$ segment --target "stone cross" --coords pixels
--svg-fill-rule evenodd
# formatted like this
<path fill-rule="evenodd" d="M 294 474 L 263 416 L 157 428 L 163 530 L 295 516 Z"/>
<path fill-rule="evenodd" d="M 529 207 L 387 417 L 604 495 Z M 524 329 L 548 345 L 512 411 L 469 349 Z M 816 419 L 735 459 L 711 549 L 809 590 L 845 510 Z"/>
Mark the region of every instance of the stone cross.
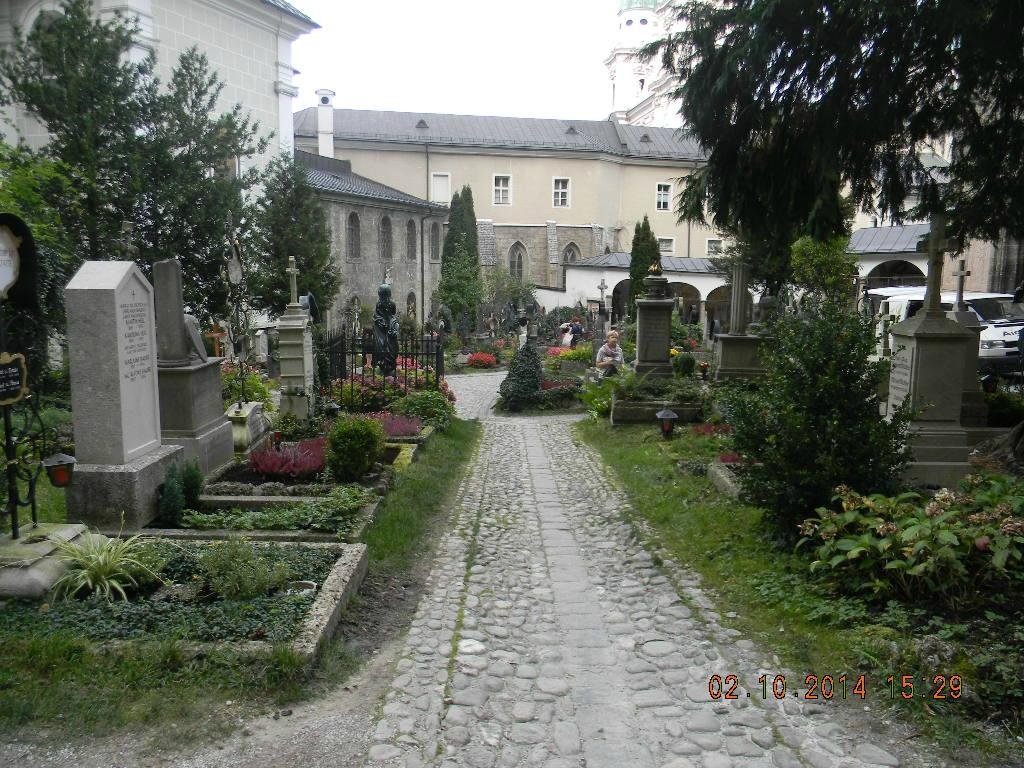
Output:
<path fill-rule="evenodd" d="M 943 267 L 943 257 L 946 252 L 956 251 L 960 249 L 960 243 L 955 240 L 946 238 L 946 218 L 944 214 L 933 214 L 930 223 L 930 234 L 928 238 L 919 242 L 917 246 L 917 251 L 928 251 L 928 268 L 925 297 L 925 310 L 927 315 L 931 317 L 939 317 L 945 315 L 941 307 L 941 282 Z"/>
<path fill-rule="evenodd" d="M 290 285 L 290 305 L 295 306 L 299 306 L 297 288 L 297 277 L 298 271 L 295 260 L 294 255 L 289 255 L 289 265 L 285 272 L 289 275 Z"/>
<path fill-rule="evenodd" d="M 953 272 L 953 276 L 957 278 L 957 284 L 956 301 L 952 311 L 958 312 L 966 311 L 967 307 L 963 298 L 966 278 L 971 275 L 971 271 L 966 269 L 966 263 L 965 259 L 960 259 L 958 265 L 958 270 Z"/>
<path fill-rule="evenodd" d="M 602 306 L 604 305 L 605 297 L 605 292 L 608 287 L 603 277 L 601 281 L 597 287 L 600 292 L 600 298 Z"/>

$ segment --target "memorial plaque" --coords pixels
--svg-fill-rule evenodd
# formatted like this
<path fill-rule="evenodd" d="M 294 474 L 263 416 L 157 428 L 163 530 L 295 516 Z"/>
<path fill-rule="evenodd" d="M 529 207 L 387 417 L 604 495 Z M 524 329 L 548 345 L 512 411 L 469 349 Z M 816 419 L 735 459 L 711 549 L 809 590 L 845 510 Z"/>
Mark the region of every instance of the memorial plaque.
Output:
<path fill-rule="evenodd" d="M 894 409 L 899 407 L 911 392 L 911 382 L 913 359 L 913 352 L 911 348 L 904 346 L 895 351 L 891 358 L 891 363 L 889 387 L 889 402 L 888 413 L 893 413 Z"/>
<path fill-rule="evenodd" d="M 27 370 L 25 356 L 19 353 L 11 354 L 4 352 L 0 354 L 0 406 L 11 405 L 21 400 L 29 391 L 27 385 Z"/>
<path fill-rule="evenodd" d="M 0 224 L 0 298 L 6 298 L 8 292 L 18 279 L 20 264 L 19 249 L 23 240 L 15 236 L 13 232 L 6 226 Z"/>

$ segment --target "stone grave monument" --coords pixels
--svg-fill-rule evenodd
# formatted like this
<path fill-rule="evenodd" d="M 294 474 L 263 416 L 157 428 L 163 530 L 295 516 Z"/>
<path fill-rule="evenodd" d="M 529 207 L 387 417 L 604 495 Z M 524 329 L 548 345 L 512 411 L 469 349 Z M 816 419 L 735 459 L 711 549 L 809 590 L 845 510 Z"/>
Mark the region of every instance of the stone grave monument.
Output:
<path fill-rule="evenodd" d="M 636 299 L 637 315 L 636 368 L 637 374 L 661 377 L 672 377 L 673 371 L 670 355 L 671 339 L 671 319 L 675 301 L 669 294 L 668 281 L 662 274 L 660 260 L 652 266 L 648 276 L 643 279 L 646 290 L 645 297 Z"/>
<path fill-rule="evenodd" d="M 966 268 L 965 259 L 959 259 L 958 270 L 952 274 L 957 278 L 957 294 L 952 310 L 947 314 L 949 318 L 957 322 L 974 335 L 975 343 L 965 346 L 962 402 L 961 409 L 961 424 L 968 428 L 986 428 L 988 421 L 988 408 L 978 378 L 980 333 L 985 328 L 977 314 L 968 307 L 963 298 L 966 278 L 972 274 Z"/>
<path fill-rule="evenodd" d="M 77 462 L 74 480 L 67 492 L 68 519 L 111 530 L 120 528 L 123 513 L 125 530 L 136 530 L 148 524 L 157 515 L 157 494 L 170 466 L 181 463 L 184 450 L 180 445 L 162 445 L 157 368 L 157 347 L 152 286 L 134 263 L 121 261 L 101 262 L 85 262 L 65 288 L 75 445 Z"/>
<path fill-rule="evenodd" d="M 282 414 L 291 413 L 301 420 L 308 420 L 312 412 L 313 404 L 314 367 L 312 344 L 312 336 L 309 313 L 299 304 L 296 279 L 298 274 L 294 257 L 290 257 L 287 271 L 290 278 L 290 302 L 278 322 L 278 347 L 280 363 L 281 399 L 280 409 Z"/>
<path fill-rule="evenodd" d="M 153 266 L 155 300 L 161 435 L 163 444 L 183 446 L 185 460 L 198 459 L 201 470 L 207 474 L 233 459 L 232 425 L 224 415 L 221 395 L 220 358 L 208 358 L 195 318 L 184 315 L 181 264 L 176 258 L 157 262 Z"/>
<path fill-rule="evenodd" d="M 968 435 L 961 422 L 965 388 L 966 358 L 973 352 L 976 361 L 978 340 L 975 334 L 947 316 L 941 307 L 940 291 L 943 253 L 951 247 L 946 241 L 944 216 L 934 215 L 928 242 L 929 262 L 924 307 L 914 316 L 890 327 L 893 339 L 887 413 L 891 416 L 906 398 L 918 412 L 910 426 L 909 439 L 913 460 L 905 475 L 908 482 L 923 486 L 953 486 L 971 470 L 967 463 Z M 970 376 L 976 377 L 976 365 Z"/>
<path fill-rule="evenodd" d="M 730 325 L 728 334 L 719 334 L 714 338 L 716 366 L 715 381 L 721 381 L 730 379 L 755 377 L 764 373 L 759 354 L 759 347 L 762 337 L 747 332 L 747 311 L 750 298 L 748 290 L 749 274 L 749 265 L 736 260 L 733 265 L 732 286 L 730 308 Z"/>

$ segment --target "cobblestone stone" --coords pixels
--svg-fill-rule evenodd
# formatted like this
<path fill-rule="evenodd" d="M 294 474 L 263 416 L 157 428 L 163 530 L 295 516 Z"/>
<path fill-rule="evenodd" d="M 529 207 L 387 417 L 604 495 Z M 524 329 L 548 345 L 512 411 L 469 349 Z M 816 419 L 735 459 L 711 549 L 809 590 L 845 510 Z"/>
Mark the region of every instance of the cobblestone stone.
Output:
<path fill-rule="evenodd" d="M 367 765 L 461 768 L 764 768 L 790 768 L 800 765 L 899 766 L 897 757 L 820 716 L 831 709 L 788 698 L 782 702 L 759 700 L 757 651 L 753 643 L 718 626 L 718 613 L 692 573 L 660 556 L 658 569 L 625 519 L 629 502 L 590 450 L 573 442 L 570 417 L 501 418 L 490 411 L 502 374 L 451 377 L 461 416 L 484 421 L 483 443 L 457 493 L 450 531 L 443 539 L 391 687 Z M 739 701 L 712 701 L 707 685 L 711 674 L 737 674 Z M 453 656 L 452 639 L 457 633 L 460 641 Z"/>

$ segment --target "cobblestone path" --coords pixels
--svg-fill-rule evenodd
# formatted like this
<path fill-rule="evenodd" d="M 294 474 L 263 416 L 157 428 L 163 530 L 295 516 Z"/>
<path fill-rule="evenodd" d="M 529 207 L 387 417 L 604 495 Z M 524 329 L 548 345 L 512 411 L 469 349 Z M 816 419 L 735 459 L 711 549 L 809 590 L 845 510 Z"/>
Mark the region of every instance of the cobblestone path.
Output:
<path fill-rule="evenodd" d="M 570 418 L 497 418 L 488 413 L 500 375 L 453 377 L 463 416 L 484 418 L 485 432 L 481 448 L 459 491 L 451 532 L 444 538 L 375 731 L 367 766 L 602 768 L 708 768 L 897 766 L 899 761 L 862 734 L 840 727 L 830 708 L 796 699 L 762 702 L 756 678 L 771 661 L 733 630 L 723 628 L 692 574 L 669 563 L 657 566 L 621 515 L 628 502 L 590 450 L 572 443 Z M 710 701 L 708 676 L 732 673 L 744 682 L 738 701 Z"/>

